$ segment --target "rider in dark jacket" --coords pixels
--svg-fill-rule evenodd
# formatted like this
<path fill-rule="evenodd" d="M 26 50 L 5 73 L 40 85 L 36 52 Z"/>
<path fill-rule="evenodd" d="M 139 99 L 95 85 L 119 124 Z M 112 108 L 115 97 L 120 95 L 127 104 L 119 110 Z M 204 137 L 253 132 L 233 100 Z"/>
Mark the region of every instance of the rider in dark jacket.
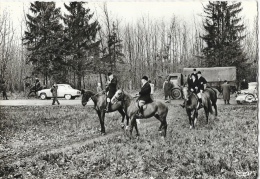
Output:
<path fill-rule="evenodd" d="M 108 79 L 107 84 L 108 84 L 106 88 L 106 92 L 108 92 L 107 97 L 106 113 L 107 112 L 111 111 L 110 110 L 110 105 L 112 97 L 113 97 L 117 90 L 117 80 L 113 75 L 112 73 L 108 73 Z"/>
<path fill-rule="evenodd" d="M 198 92 L 197 90 L 197 95 L 199 99 L 200 105 L 200 107 L 203 107 L 201 95 L 204 91 L 206 88 L 207 81 L 206 80 L 201 74 L 200 70 L 197 74 L 198 76 L 198 81 L 197 88 Z"/>
<path fill-rule="evenodd" d="M 139 111 L 140 117 L 143 117 L 143 106 L 147 103 L 151 102 L 152 101 L 151 97 L 150 93 L 151 95 L 151 87 L 148 81 L 148 77 L 147 76 L 143 76 L 141 82 L 142 80 L 142 84 L 141 91 L 139 93 L 140 96 L 138 98 Z"/>

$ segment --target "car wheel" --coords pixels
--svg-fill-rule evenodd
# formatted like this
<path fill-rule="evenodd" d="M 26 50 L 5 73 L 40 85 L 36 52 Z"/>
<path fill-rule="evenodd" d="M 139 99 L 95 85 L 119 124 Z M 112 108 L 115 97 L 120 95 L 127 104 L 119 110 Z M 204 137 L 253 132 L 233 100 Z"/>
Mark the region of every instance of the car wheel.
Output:
<path fill-rule="evenodd" d="M 65 95 L 65 99 L 70 100 L 71 99 L 71 95 L 67 94 Z"/>
<path fill-rule="evenodd" d="M 46 94 L 45 93 L 41 93 L 40 96 L 41 99 L 44 100 L 47 98 Z"/>
<path fill-rule="evenodd" d="M 237 101 L 237 104 L 241 104 L 240 101 Z"/>
<path fill-rule="evenodd" d="M 255 97 L 251 94 L 249 94 L 245 97 L 245 101 L 251 103 L 255 101 Z"/>
<path fill-rule="evenodd" d="M 173 99 L 180 99 L 182 97 L 182 93 L 180 89 L 176 88 L 175 87 L 172 91 L 171 95 Z"/>
<path fill-rule="evenodd" d="M 73 96 L 75 97 L 71 97 L 72 101 L 73 100 L 77 97 Z"/>

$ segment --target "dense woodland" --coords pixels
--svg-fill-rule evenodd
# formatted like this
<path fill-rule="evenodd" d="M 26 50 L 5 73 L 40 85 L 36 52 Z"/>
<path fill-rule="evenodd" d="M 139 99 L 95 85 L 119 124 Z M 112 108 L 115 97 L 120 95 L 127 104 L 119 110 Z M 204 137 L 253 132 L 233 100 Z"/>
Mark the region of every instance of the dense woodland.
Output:
<path fill-rule="evenodd" d="M 122 23 L 121 19 L 115 18 L 104 3 L 101 14 L 96 14 L 95 9 L 89 9 L 88 3 L 79 2 L 63 3 L 67 12 L 61 12 L 54 2 L 32 2 L 28 11 L 26 9 L 19 29 L 14 29 L 8 10 L 3 11 L 0 17 L 0 76 L 7 84 L 7 90 L 12 92 L 25 90 L 25 82 L 33 83 L 35 76 L 39 78 L 42 84 L 48 87 L 53 83 L 67 83 L 78 89 L 94 89 L 97 83 L 101 81 L 103 87 L 106 80 L 106 74 L 111 71 L 116 75 L 121 86 L 131 90 L 140 88 L 140 80 L 143 75 L 147 75 L 155 85 L 157 89 L 162 88 L 162 83 L 167 74 L 173 72 L 181 72 L 182 68 L 191 67 L 237 66 L 237 81 L 245 78 L 249 81 L 255 81 L 257 76 L 258 50 L 258 31 L 257 16 L 254 20 L 254 27 L 249 28 L 249 24 L 239 15 L 243 9 L 240 2 L 213 1 L 204 6 L 203 16 L 194 15 L 193 23 L 189 24 L 173 14 L 169 24 L 167 20 L 152 19 L 148 16 L 144 16 L 134 23 Z"/>

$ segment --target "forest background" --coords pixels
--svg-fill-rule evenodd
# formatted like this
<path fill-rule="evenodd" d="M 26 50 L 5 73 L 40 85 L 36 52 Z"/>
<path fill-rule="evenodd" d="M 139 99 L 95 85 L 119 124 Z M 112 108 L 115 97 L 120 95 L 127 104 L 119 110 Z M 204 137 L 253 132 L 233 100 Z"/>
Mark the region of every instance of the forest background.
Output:
<path fill-rule="evenodd" d="M 54 83 L 67 83 L 78 89 L 90 89 L 94 90 L 98 82 L 102 82 L 103 89 L 106 79 L 106 73 L 113 72 L 119 80 L 119 85 L 131 90 L 140 88 L 140 80 L 143 75 L 147 75 L 152 81 L 157 89 L 162 88 L 162 84 L 167 74 L 174 72 L 181 72 L 184 67 L 192 67 L 237 66 L 237 82 L 244 78 L 248 81 L 256 81 L 258 72 L 258 24 L 257 1 L 251 1 L 252 8 L 248 11 L 246 2 L 227 2 L 223 1 L 201 2 L 197 1 L 196 7 L 188 4 L 174 1 L 170 4 L 178 7 L 186 16 L 180 16 L 176 9 L 168 9 L 166 4 L 158 3 L 163 6 L 158 8 L 158 4 L 146 4 L 142 2 L 135 4 L 136 10 L 129 5 L 134 3 L 124 2 L 120 4 L 101 2 L 97 3 L 67 2 L 63 3 L 45 2 L 37 2 L 25 3 L 15 2 L 11 4 L 0 2 L 0 79 L 6 82 L 7 91 L 16 92 L 25 91 L 25 82 L 33 83 L 36 77 L 40 79 L 42 85 L 49 87 Z M 129 4 L 128 11 L 134 11 L 132 16 L 125 18 L 122 14 L 126 13 L 123 3 Z M 12 6 L 19 6 L 18 14 L 21 14 L 18 18 L 13 16 Z M 151 6 L 157 7 L 141 13 L 142 7 Z M 113 6 L 122 7 L 120 12 L 112 8 Z M 163 9 L 168 12 L 167 16 L 161 17 L 160 14 L 164 16 Z M 158 11 L 158 16 L 154 16 L 154 10 Z M 190 11 L 193 6 L 195 10 Z"/>

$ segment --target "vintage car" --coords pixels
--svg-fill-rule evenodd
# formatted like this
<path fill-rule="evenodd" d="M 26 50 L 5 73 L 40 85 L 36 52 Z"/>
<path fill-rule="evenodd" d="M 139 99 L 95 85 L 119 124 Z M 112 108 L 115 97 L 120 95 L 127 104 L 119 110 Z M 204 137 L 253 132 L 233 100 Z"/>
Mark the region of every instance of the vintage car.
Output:
<path fill-rule="evenodd" d="M 257 92 L 258 84 L 257 82 L 251 82 L 249 83 L 248 84 L 248 89 L 243 89 L 245 90 L 238 91 L 237 95 L 238 95 L 236 99 L 237 103 L 237 104 L 250 103 L 257 102 L 258 100 L 258 95 L 257 97 L 258 90 Z"/>
<path fill-rule="evenodd" d="M 74 89 L 68 84 L 56 84 L 58 85 L 58 89 L 57 92 L 58 98 L 64 98 L 68 100 L 71 99 L 75 99 L 75 98 L 80 96 L 81 95 L 81 91 L 77 90 L 78 89 Z M 53 97 L 52 94 L 50 87 L 49 89 L 44 89 L 37 92 L 37 95 L 43 100 L 45 99 L 49 99 Z"/>

